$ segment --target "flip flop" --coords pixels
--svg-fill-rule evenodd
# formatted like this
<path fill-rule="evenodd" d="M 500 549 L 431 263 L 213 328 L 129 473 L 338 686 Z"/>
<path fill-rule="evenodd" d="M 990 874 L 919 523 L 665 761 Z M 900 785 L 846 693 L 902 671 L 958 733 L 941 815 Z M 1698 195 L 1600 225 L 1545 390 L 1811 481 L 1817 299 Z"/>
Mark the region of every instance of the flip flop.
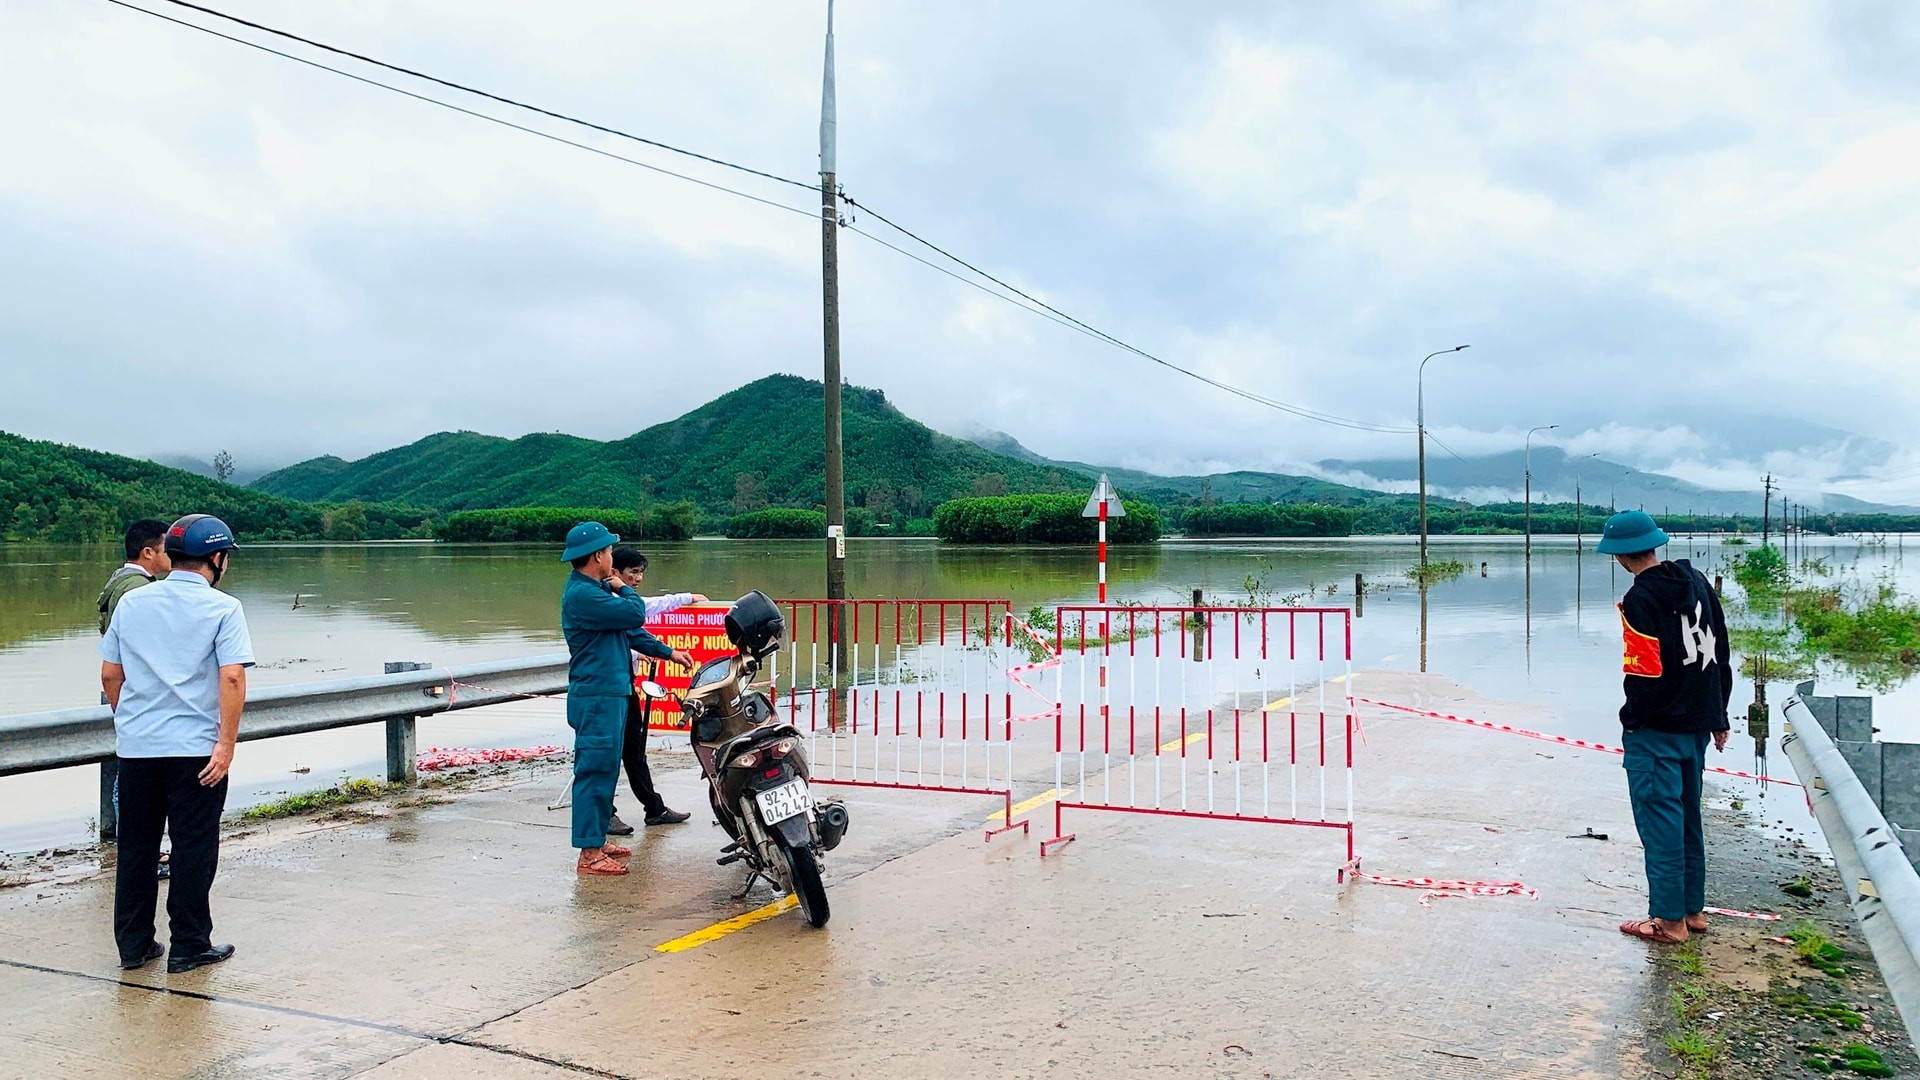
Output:
<path fill-rule="evenodd" d="M 591 861 L 577 863 L 576 868 L 577 873 L 582 876 L 621 876 L 629 873 L 629 867 L 604 855 Z"/>
<path fill-rule="evenodd" d="M 632 854 L 632 849 L 611 843 L 604 843 L 602 849 L 606 856 L 617 859 L 629 858 Z"/>
<path fill-rule="evenodd" d="M 1682 944 L 1686 939 L 1675 936 L 1664 928 L 1656 919 L 1649 919 L 1630 921 L 1620 925 L 1621 932 L 1657 944 Z"/>

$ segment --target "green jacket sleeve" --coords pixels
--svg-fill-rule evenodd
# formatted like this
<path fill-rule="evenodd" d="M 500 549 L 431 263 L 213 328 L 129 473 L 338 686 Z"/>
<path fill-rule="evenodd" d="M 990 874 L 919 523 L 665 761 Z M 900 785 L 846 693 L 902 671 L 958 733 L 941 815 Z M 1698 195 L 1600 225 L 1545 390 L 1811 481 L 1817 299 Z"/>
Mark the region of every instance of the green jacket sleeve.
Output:
<path fill-rule="evenodd" d="M 646 620 L 645 601 L 631 587 L 621 586 L 616 593 L 597 586 L 578 584 L 568 589 L 564 601 L 566 621 L 578 629 L 593 631 L 641 630 Z"/>
<path fill-rule="evenodd" d="M 673 649 L 644 629 L 635 629 L 628 632 L 628 647 L 642 655 L 656 659 L 670 659 L 673 653 Z"/>

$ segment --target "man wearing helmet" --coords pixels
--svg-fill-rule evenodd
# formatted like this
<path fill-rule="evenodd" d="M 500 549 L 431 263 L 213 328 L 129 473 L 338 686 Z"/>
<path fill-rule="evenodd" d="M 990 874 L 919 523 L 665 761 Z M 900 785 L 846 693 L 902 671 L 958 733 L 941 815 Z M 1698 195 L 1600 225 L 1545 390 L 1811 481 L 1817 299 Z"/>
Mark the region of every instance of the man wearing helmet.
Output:
<path fill-rule="evenodd" d="M 624 876 L 629 870 L 619 859 L 632 855 L 630 849 L 606 842 L 619 775 L 628 701 L 633 692 L 630 650 L 691 668 L 691 657 L 646 633 L 647 603 L 615 574 L 611 550 L 620 538 L 598 522 L 582 522 L 569 531 L 561 560 L 573 565 L 561 601 L 561 627 L 569 649 L 568 722 L 575 732 L 574 780 L 572 794 L 572 844 L 579 852 L 576 869 L 580 875 Z"/>
<path fill-rule="evenodd" d="M 175 974 L 223 961 L 234 953 L 233 945 L 213 945 L 209 895 L 218 862 L 219 827 L 246 689 L 246 669 L 255 662 L 240 601 L 215 589 L 237 545 L 227 524 L 209 515 L 193 514 L 176 520 L 166 531 L 164 546 L 172 567 L 168 576 L 122 596 L 101 640 L 102 686 L 114 714 L 119 775 L 119 816 L 114 929 L 123 968 L 131 970 L 156 959 L 163 951 L 155 939 L 156 872 L 163 829 L 173 840 L 171 884 L 167 904 L 170 928 L 168 972 Z"/>
<path fill-rule="evenodd" d="M 1620 712 L 1630 800 L 1643 849 L 1650 897 L 1648 918 L 1621 924 L 1622 932 L 1664 945 L 1684 942 L 1691 933 L 1705 930 L 1705 861 L 1701 792 L 1707 742 L 1724 751 L 1730 727 L 1726 711 L 1734 682 L 1722 604 L 1704 577 L 1687 560 L 1661 561 L 1656 553 L 1669 539 L 1648 514 L 1635 509 L 1610 516 L 1596 551 L 1613 556 L 1635 579 L 1621 604 L 1625 701 Z"/>

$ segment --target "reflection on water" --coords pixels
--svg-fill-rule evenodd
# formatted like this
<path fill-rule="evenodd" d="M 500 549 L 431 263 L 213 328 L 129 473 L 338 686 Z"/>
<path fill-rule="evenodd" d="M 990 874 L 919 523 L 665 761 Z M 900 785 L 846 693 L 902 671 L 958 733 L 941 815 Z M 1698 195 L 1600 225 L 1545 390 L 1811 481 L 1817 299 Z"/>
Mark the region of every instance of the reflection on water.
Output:
<path fill-rule="evenodd" d="M 1420 590 L 1405 575 L 1418 558 L 1413 538 L 1167 543 L 1112 551 L 1108 574 L 1116 601 L 1181 604 L 1198 588 L 1211 603 L 1351 605 L 1354 574 L 1363 574 L 1369 594 L 1356 626 L 1354 666 L 1431 671 L 1493 696 L 1536 702 L 1556 710 L 1566 735 L 1615 741 L 1619 695 L 1619 628 L 1612 607 L 1628 583 L 1610 559 L 1563 537 L 1537 539 L 1530 563 L 1519 538 L 1434 538 L 1440 556 L 1468 563 L 1469 573 Z M 378 673 L 389 660 L 460 663 L 558 650 L 557 602 L 566 571 L 552 549 L 520 545 L 379 544 L 248 546 L 223 586 L 244 601 L 260 663 L 253 682 L 264 685 Z M 0 714 L 91 704 L 98 695 L 94 596 L 119 559 L 110 549 L 0 545 Z M 1093 549 L 961 548 L 925 541 L 854 541 L 849 542 L 849 589 L 860 598 L 1006 598 L 1018 613 L 1036 605 L 1092 602 Z M 820 596 L 825 572 L 822 546 L 814 542 L 699 541 L 651 545 L 645 592 L 697 591 L 724 598 L 755 588 L 787 598 Z M 269 793 L 379 772 L 380 732 L 367 728 L 243 746 L 235 765 L 236 789 Z M 91 771 L 0 779 L 0 849 L 74 838 L 93 809 Z M 485 722 L 427 721 L 421 742 L 444 742 L 450 730 L 500 746 L 567 740 L 558 709 L 527 709 Z M 1882 546 L 1809 539 L 1804 553 L 1865 577 L 1889 571 L 1906 591 L 1920 591 L 1903 561 L 1903 541 Z M 1887 738 L 1920 740 L 1920 691 L 1903 686 L 1876 707 Z M 1716 541 L 1679 537 L 1670 553 L 1693 558 L 1710 579 L 1723 563 Z M 1853 692 L 1846 680 L 1823 678 L 1823 692 Z M 313 768 L 309 775 L 289 775 L 288 757 Z M 1589 563 L 1596 588 L 1584 588 Z"/>

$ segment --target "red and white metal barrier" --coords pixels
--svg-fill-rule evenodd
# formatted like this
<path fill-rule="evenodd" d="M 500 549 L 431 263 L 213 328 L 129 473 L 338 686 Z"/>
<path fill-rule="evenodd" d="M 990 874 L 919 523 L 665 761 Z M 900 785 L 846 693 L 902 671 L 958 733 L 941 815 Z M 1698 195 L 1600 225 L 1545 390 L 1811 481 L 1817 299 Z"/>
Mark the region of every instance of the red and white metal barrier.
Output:
<path fill-rule="evenodd" d="M 1055 803 L 1055 836 L 1041 844 L 1042 856 L 1076 838 L 1063 830 L 1065 811 L 1104 810 L 1139 814 L 1293 825 L 1343 832 L 1348 864 L 1353 860 L 1353 749 L 1357 728 L 1352 687 L 1352 613 L 1342 608 L 1101 607 L 1057 608 L 1054 647 L 1061 660 L 1055 706 L 1055 789 L 1072 786 L 1079 798 Z"/>
<path fill-rule="evenodd" d="M 1028 654 L 1018 648 L 1008 600 L 949 600 L 782 600 L 788 623 L 788 643 L 769 668 L 778 711 L 809 738 L 808 750 L 814 783 L 997 796 L 1005 801 L 1008 813 L 986 835 L 1027 828 L 1027 821 L 1012 821 L 1013 671 Z"/>

